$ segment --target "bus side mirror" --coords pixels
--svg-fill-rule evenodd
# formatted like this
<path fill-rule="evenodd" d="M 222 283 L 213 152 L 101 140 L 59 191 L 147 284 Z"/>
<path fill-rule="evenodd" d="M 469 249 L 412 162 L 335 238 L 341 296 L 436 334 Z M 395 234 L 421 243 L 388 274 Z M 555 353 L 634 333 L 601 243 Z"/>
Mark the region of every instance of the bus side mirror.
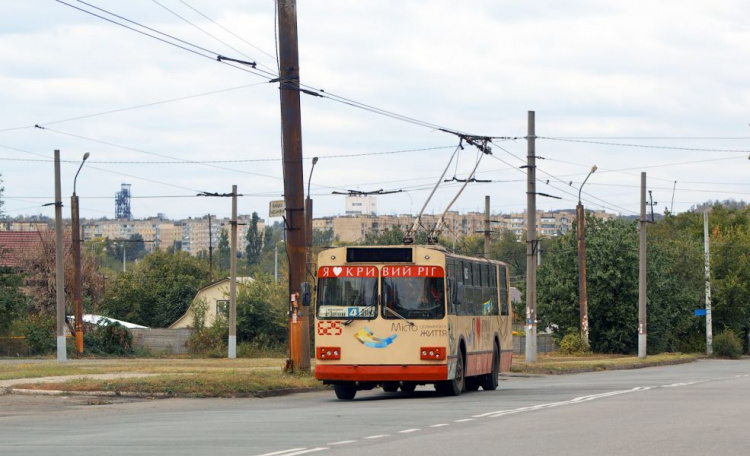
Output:
<path fill-rule="evenodd" d="M 309 282 L 302 282 L 300 286 L 300 297 L 302 306 L 306 307 L 310 306 L 311 302 L 311 291 Z"/>
<path fill-rule="evenodd" d="M 456 287 L 456 295 L 455 304 L 461 304 L 463 300 L 464 296 L 464 286 L 463 282 L 457 282 Z"/>

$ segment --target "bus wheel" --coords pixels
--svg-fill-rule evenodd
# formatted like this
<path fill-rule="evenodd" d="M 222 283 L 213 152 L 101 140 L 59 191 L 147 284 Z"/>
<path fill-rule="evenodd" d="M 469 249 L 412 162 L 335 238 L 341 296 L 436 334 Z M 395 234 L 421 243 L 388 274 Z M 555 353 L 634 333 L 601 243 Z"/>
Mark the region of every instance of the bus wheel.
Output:
<path fill-rule="evenodd" d="M 412 382 L 402 382 L 401 387 L 400 387 L 402 392 L 405 392 L 410 393 L 415 391 L 417 384 Z"/>
<path fill-rule="evenodd" d="M 339 383 L 334 385 L 334 390 L 337 398 L 343 400 L 351 400 L 356 396 L 357 389 L 354 383 Z"/>
<path fill-rule="evenodd" d="M 399 382 L 385 382 L 382 384 L 382 388 L 384 392 L 394 392 L 398 391 L 399 386 Z"/>
<path fill-rule="evenodd" d="M 488 391 L 497 389 L 498 385 L 499 367 L 499 351 L 497 346 L 495 343 L 493 350 L 492 368 L 491 373 L 482 376 L 481 387 L 482 385 L 483 390 Z"/>
<path fill-rule="evenodd" d="M 456 374 L 454 379 L 442 382 L 439 383 L 439 391 L 443 394 L 449 396 L 459 396 L 464 389 L 465 385 L 463 353 L 460 353 L 456 365 Z"/>

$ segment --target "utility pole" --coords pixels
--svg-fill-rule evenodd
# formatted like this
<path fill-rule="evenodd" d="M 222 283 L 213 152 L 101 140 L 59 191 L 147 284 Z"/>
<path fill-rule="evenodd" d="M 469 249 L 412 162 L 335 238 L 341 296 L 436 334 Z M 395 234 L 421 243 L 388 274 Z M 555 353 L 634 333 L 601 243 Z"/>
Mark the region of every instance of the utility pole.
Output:
<path fill-rule="evenodd" d="M 491 232 L 490 225 L 491 227 L 490 214 L 490 196 L 486 194 L 485 199 L 485 209 L 484 232 L 484 258 L 487 259 L 489 258 L 490 248 Z"/>
<path fill-rule="evenodd" d="M 583 186 L 591 175 L 597 170 L 597 166 L 593 166 L 581 185 L 579 192 L 579 199 L 576 207 L 577 221 L 577 234 L 578 262 L 579 272 L 578 276 L 579 288 L 579 304 L 580 326 L 580 333 L 583 344 L 586 350 L 589 350 L 589 332 L 587 302 L 586 256 L 585 253 L 585 213 L 581 199 L 581 195 Z"/>
<path fill-rule="evenodd" d="M 209 212 L 208 217 L 208 226 L 209 248 L 209 271 L 210 283 L 213 283 L 213 268 L 212 253 L 213 249 L 212 242 L 212 234 L 211 219 L 211 215 Z"/>
<path fill-rule="evenodd" d="M 642 171 L 641 176 L 640 207 L 639 238 L 639 314 L 638 337 L 638 358 L 645 359 L 647 354 L 647 326 L 646 277 L 646 232 L 647 228 L 646 209 L 646 173 Z"/>
<path fill-rule="evenodd" d="M 82 304 L 82 288 L 81 257 L 80 244 L 81 242 L 79 216 L 79 205 L 78 197 L 76 193 L 76 183 L 77 177 L 84 163 L 89 156 L 89 152 L 86 152 L 74 178 L 73 193 L 71 198 L 72 238 L 72 250 L 74 261 L 74 288 L 73 293 L 75 321 L 75 345 L 77 353 L 82 355 L 84 350 L 83 331 L 83 322 L 82 317 L 83 313 Z"/>
<path fill-rule="evenodd" d="M 61 193 L 60 158 L 60 151 L 55 149 L 54 154 L 55 186 L 55 224 L 56 246 L 56 328 L 57 354 L 57 361 L 62 363 L 67 361 L 67 355 L 66 340 L 64 331 L 65 325 L 65 294 L 63 236 L 62 204 Z"/>
<path fill-rule="evenodd" d="M 708 356 L 712 355 L 712 318 L 711 309 L 712 305 L 711 300 L 710 271 L 709 231 L 708 226 L 708 211 L 707 208 L 704 212 L 704 247 L 705 269 L 705 294 L 706 326 L 706 352 Z"/>
<path fill-rule="evenodd" d="M 278 18 L 279 64 L 280 73 L 279 80 L 282 129 L 282 144 L 285 210 L 285 229 L 287 233 L 287 249 L 289 260 L 289 294 L 290 358 L 287 362 L 287 370 L 298 371 L 310 371 L 310 341 L 308 321 L 308 309 L 301 305 L 299 297 L 302 282 L 305 277 L 306 258 L 305 245 L 306 236 L 303 195 L 301 119 L 300 102 L 300 84 L 296 0 L 277 0 Z"/>
<path fill-rule="evenodd" d="M 228 358 L 232 359 L 236 358 L 236 291 L 237 257 L 236 253 L 237 247 L 237 185 L 232 185 L 232 211 L 230 225 L 231 223 L 230 250 L 230 293 L 229 324 Z"/>
<path fill-rule="evenodd" d="M 537 359 L 537 336 L 536 293 L 536 249 L 537 245 L 536 238 L 536 202 L 535 137 L 535 111 L 529 111 L 527 119 L 528 123 L 527 148 L 527 278 L 526 301 L 526 328 L 525 351 L 527 363 L 535 363 Z"/>

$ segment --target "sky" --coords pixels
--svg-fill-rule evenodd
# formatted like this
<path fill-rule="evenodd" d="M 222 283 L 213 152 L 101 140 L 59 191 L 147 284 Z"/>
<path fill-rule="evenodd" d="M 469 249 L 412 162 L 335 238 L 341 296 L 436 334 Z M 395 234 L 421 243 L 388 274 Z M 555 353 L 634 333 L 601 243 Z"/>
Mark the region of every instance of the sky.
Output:
<path fill-rule="evenodd" d="M 322 98 L 301 93 L 304 186 L 314 200 L 315 217 L 342 215 L 345 209 L 343 192 L 392 192 L 376 197 L 379 214 L 442 213 L 454 199 L 476 166 L 476 174 L 450 208 L 459 212 L 484 211 L 485 194 L 490 196 L 493 215 L 525 211 L 528 111 L 536 113 L 537 193 L 538 210 L 574 209 L 580 192 L 585 207 L 625 215 L 639 214 L 641 172 L 647 172 L 647 186 L 655 212 L 683 212 L 708 200 L 750 200 L 750 3 L 739 0 L 692 1 L 588 0 L 519 2 L 503 0 L 448 1 L 361 0 L 356 2 L 299 0 L 297 8 L 301 83 Z M 61 150 L 61 182 L 66 218 L 75 178 L 82 219 L 115 217 L 115 195 L 124 183 L 131 185 L 131 212 L 138 220 L 162 213 L 172 219 L 231 214 L 231 199 L 197 196 L 200 192 L 229 193 L 235 184 L 239 191 L 238 212 L 268 219 L 269 201 L 283 199 L 280 109 L 276 59 L 275 2 L 255 0 L 64 0 L 0 0 L 0 168 L 4 216 L 53 215 L 55 149 Z M 493 138 L 488 155 L 459 139 L 455 132 Z M 258 63 L 256 67 L 216 61 L 217 55 Z M 143 32 L 139 33 L 83 11 L 88 11 Z M 74 179 L 85 152 L 91 155 Z M 319 157 L 310 180 L 312 157 Z"/>

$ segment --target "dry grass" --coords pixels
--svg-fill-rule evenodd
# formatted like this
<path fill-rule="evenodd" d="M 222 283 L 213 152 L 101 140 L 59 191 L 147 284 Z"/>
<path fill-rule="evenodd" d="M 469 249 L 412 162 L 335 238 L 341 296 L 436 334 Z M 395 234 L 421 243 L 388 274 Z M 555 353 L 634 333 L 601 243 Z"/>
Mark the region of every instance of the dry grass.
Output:
<path fill-rule="evenodd" d="M 607 355 L 561 356 L 556 354 L 537 356 L 537 363 L 527 364 L 523 356 L 514 355 L 512 364 L 511 371 L 517 373 L 542 374 L 558 374 L 617 369 L 635 368 L 689 362 L 696 360 L 696 355 L 676 353 L 666 353 L 657 355 L 651 355 L 641 360 L 637 356 Z"/>
<path fill-rule="evenodd" d="M 244 359 L 149 358 L 143 359 L 74 359 L 61 364 L 54 360 L 24 363 L 0 363 L 0 380 L 30 378 L 29 384 L 13 386 L 20 388 L 73 392 L 92 391 L 103 391 L 125 394 L 165 395 L 187 397 L 241 397 L 264 396 L 266 392 L 285 389 L 310 389 L 322 386 L 311 374 L 287 374 L 282 370 L 286 360 L 279 358 Z M 517 373 L 540 374 L 558 374 L 613 369 L 632 368 L 694 361 L 695 356 L 680 354 L 663 354 L 648 357 L 642 360 L 632 356 L 596 355 L 574 357 L 570 356 L 542 355 L 537 358 L 537 363 L 527 364 L 523 356 L 514 355 L 511 371 Z M 109 379 L 77 378 L 51 383 L 35 383 L 31 379 L 44 377 L 96 375 L 94 374 L 115 374 Z M 145 377 L 118 377 L 116 374 L 158 374 Z"/>

